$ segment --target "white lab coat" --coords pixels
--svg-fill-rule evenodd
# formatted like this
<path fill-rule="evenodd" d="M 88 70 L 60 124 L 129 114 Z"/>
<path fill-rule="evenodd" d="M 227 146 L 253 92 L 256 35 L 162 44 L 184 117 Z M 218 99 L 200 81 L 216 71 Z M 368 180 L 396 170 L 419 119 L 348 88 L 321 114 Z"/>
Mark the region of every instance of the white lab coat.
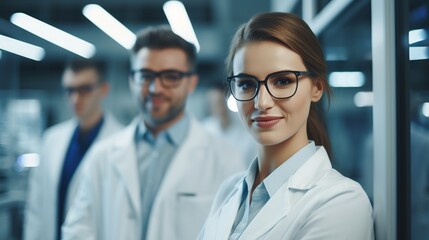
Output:
<path fill-rule="evenodd" d="M 332 168 L 328 155 L 323 147 L 318 147 L 317 152 L 300 167 L 290 178 L 288 182 L 284 183 L 281 187 L 260 211 L 244 231 L 240 238 L 244 240 L 263 239 L 289 240 L 302 239 L 334 239 L 363 240 L 374 238 L 372 208 L 366 194 L 359 184 L 343 176 Z M 224 183 L 218 193 L 208 219 L 198 238 L 206 240 L 228 240 L 239 207 L 243 189 L 244 174 L 239 174 Z"/>
<path fill-rule="evenodd" d="M 125 239 L 129 240 L 142 239 L 141 199 L 138 167 L 134 137 L 138 118 L 123 131 L 97 146 L 91 153 L 90 160 L 86 162 L 84 173 L 78 195 L 72 205 L 62 229 L 64 239 L 96 239 L 111 240 Z M 215 141 L 203 128 L 198 122 L 191 118 L 188 135 L 177 151 L 166 173 L 154 202 L 148 226 L 147 240 L 182 240 L 195 239 L 204 223 L 217 190 L 221 183 L 236 172 L 242 171 L 245 167 L 240 156 L 230 155 L 228 148 Z"/>
<path fill-rule="evenodd" d="M 29 183 L 29 191 L 25 213 L 24 234 L 24 239 L 29 240 L 48 240 L 55 239 L 55 233 L 57 214 L 57 198 L 59 181 L 65 156 L 67 150 L 74 131 L 78 124 L 76 119 L 72 119 L 56 125 L 45 131 L 43 138 L 40 154 L 40 164 L 37 168 L 30 170 Z M 98 135 L 88 151 L 92 148 L 97 141 L 104 138 L 121 129 L 122 125 L 117 122 L 111 114 L 105 114 L 104 122 Z M 65 205 L 65 212 L 69 207 L 72 199 L 76 193 L 78 178 L 81 164 L 85 161 L 85 156 L 70 182 L 68 189 Z"/>

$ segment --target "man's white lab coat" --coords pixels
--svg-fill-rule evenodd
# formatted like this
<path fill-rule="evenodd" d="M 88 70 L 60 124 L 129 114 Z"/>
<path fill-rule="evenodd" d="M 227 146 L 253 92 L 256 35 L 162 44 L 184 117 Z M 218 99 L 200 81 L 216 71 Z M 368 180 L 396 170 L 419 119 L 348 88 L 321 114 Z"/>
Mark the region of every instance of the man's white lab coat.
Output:
<path fill-rule="evenodd" d="M 64 239 L 91 239 L 116 240 L 120 239 L 135 240 L 142 239 L 141 199 L 138 167 L 134 137 L 138 121 L 134 121 L 131 125 L 118 134 L 97 146 L 90 154 L 90 161 L 86 162 L 81 188 L 69 212 L 62 230 Z M 191 118 L 190 127 L 186 139 L 179 147 L 169 166 L 154 202 L 148 226 L 147 240 L 187 240 L 196 238 L 204 223 L 217 190 L 221 183 L 228 177 L 239 171 L 245 170 L 241 157 L 230 154 L 228 148 L 213 139 L 198 122 Z"/>
<path fill-rule="evenodd" d="M 40 153 L 40 165 L 36 168 L 31 170 L 29 180 L 29 192 L 25 214 L 24 239 L 29 240 L 52 240 L 56 238 L 55 230 L 57 225 L 57 201 L 59 180 L 66 154 L 74 131 L 78 124 L 76 119 L 72 119 L 56 125 L 45 131 Z M 116 132 L 122 128 L 122 125 L 116 121 L 113 116 L 109 114 L 105 114 L 103 124 L 98 135 L 88 150 L 89 152 L 96 142 Z M 77 183 L 80 177 L 81 164 L 87 159 L 84 157 L 78 168 L 77 168 L 69 185 L 65 205 L 65 213 L 70 206 L 70 201 L 76 193 Z"/>

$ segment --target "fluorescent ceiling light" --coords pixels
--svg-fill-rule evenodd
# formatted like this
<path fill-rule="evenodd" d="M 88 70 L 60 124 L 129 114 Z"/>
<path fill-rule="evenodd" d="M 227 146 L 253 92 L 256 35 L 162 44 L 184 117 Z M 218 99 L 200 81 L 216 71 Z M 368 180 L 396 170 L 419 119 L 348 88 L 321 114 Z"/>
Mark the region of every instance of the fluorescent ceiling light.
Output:
<path fill-rule="evenodd" d="M 23 13 L 16 13 L 11 16 L 11 22 L 16 25 L 42 38 L 67 50 L 72 52 L 85 58 L 91 58 L 95 53 L 96 49 L 94 45 L 61 30 L 28 15 Z"/>
<path fill-rule="evenodd" d="M 136 35 L 127 28 L 104 9 L 100 6 L 96 4 L 88 4 L 83 9 L 83 15 L 87 18 L 119 44 L 128 50 L 132 48 L 136 40 Z"/>
<path fill-rule="evenodd" d="M 196 48 L 197 52 L 201 49 L 195 33 L 188 15 L 184 6 L 182 2 L 178 1 L 167 1 L 163 6 L 163 10 L 174 33 L 178 35 L 187 41 L 193 44 Z"/>
<path fill-rule="evenodd" d="M 429 102 L 425 102 L 422 106 L 422 113 L 425 117 L 429 117 Z"/>
<path fill-rule="evenodd" d="M 333 72 L 329 74 L 329 84 L 333 87 L 362 87 L 365 83 L 365 77 L 363 73 L 364 72 L 359 72 L 355 71 L 357 72 Z"/>
<path fill-rule="evenodd" d="M 413 44 L 424 40 L 427 38 L 427 32 L 423 29 L 418 29 L 410 31 L 409 32 L 409 44 Z"/>
<path fill-rule="evenodd" d="M 0 60 L 1 58 L 2 52 L 0 50 Z"/>
<path fill-rule="evenodd" d="M 358 107 L 368 107 L 373 106 L 373 102 L 374 100 L 373 96 L 373 92 L 359 92 L 355 94 L 354 99 L 354 104 Z"/>
<path fill-rule="evenodd" d="M 409 60 L 420 60 L 429 59 L 429 47 L 410 47 L 409 50 Z"/>
<path fill-rule="evenodd" d="M 42 48 L 25 42 L 21 41 L 2 35 L 0 35 L 0 49 L 28 58 L 34 60 L 39 61 L 43 59 L 45 55 L 45 50 Z"/>
<path fill-rule="evenodd" d="M 227 105 L 230 111 L 234 112 L 238 112 L 238 110 L 237 103 L 235 99 L 231 94 L 227 101 Z"/>

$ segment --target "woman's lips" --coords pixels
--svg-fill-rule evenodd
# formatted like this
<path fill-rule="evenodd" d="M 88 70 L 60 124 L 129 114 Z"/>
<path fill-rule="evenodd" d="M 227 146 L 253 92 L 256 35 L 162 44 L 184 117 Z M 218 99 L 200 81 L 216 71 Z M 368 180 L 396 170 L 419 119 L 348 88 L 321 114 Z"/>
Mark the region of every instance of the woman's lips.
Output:
<path fill-rule="evenodd" d="M 262 128 L 270 128 L 277 124 L 283 118 L 281 117 L 267 116 L 265 117 L 255 117 L 251 119 L 254 125 L 255 124 L 257 127 Z"/>

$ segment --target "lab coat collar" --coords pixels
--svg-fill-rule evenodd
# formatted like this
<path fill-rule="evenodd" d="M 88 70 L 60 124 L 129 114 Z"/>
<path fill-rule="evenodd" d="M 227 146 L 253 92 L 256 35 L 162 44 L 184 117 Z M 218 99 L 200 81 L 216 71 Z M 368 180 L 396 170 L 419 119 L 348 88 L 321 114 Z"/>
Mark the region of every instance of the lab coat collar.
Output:
<path fill-rule="evenodd" d="M 78 126 L 78 122 L 77 118 L 72 118 L 56 126 L 56 128 L 60 127 L 60 133 L 62 137 L 58 137 L 55 141 L 55 149 L 46 149 L 52 157 L 50 158 L 61 160 L 49 162 L 51 171 L 52 181 L 55 185 L 56 189 L 58 186 L 61 170 L 63 166 L 63 160 L 65 156 L 65 153 L 69 147 L 73 132 Z M 94 141 L 94 143 L 110 134 L 113 127 L 118 124 L 114 118 L 113 120 L 113 116 L 108 113 L 104 113 L 105 121 Z M 73 177 L 71 181 L 75 181 Z"/>
<path fill-rule="evenodd" d="M 247 227 L 239 239 L 256 239 L 258 238 L 270 230 L 274 225 L 280 221 L 280 219 L 286 216 L 290 210 L 290 205 L 286 189 L 287 189 L 287 184 L 284 184 L 269 200 Z"/>
<path fill-rule="evenodd" d="M 217 221 L 216 224 L 217 224 L 216 229 L 221 231 L 215 231 L 215 234 L 219 236 L 212 239 L 229 239 L 230 233 L 238 211 L 240 205 L 243 192 L 243 187 L 244 175 L 236 185 L 234 189 L 230 196 L 231 196 L 227 201 L 223 207 L 219 209 L 219 219 L 222 219 L 222 221 Z M 227 225 L 229 227 L 223 227 Z"/>
<path fill-rule="evenodd" d="M 327 154 L 323 147 L 318 147 L 316 152 L 290 177 L 289 181 L 283 184 L 278 191 L 274 194 L 249 225 L 243 233 L 240 239 L 258 238 L 270 230 L 277 223 L 283 218 L 287 216 L 291 208 L 291 197 L 293 192 L 289 191 L 290 189 L 301 190 L 307 190 L 315 186 L 318 181 L 330 171 L 332 167 Z"/>
<path fill-rule="evenodd" d="M 290 189 L 299 190 L 307 190 L 315 186 L 318 181 L 329 172 L 332 168 L 330 161 L 325 149 L 322 147 L 318 147 L 316 152 L 290 177 L 289 181 L 283 184 L 280 188 L 270 199 L 244 231 L 240 239 L 256 239 L 270 230 L 277 223 L 283 218 L 287 216 L 291 208 L 291 195 L 293 192 L 289 191 Z M 242 194 L 244 177 L 236 184 L 231 197 L 227 201 L 227 202 L 220 210 L 220 218 L 218 218 L 223 220 L 218 224 L 229 227 L 216 226 L 221 230 L 219 239 L 228 239 L 234 221 L 239 207 Z"/>
<path fill-rule="evenodd" d="M 323 146 L 318 146 L 316 152 L 290 177 L 289 182 L 289 189 L 302 190 L 308 190 L 314 187 L 319 180 L 324 176 L 329 173 L 332 167 L 328 154 Z"/>
<path fill-rule="evenodd" d="M 138 174 L 137 157 L 136 155 L 135 134 L 140 118 L 136 117 L 123 131 L 115 136 L 114 149 L 113 153 L 111 155 L 115 166 L 119 174 L 123 180 L 132 203 L 137 214 L 141 212 L 140 186 Z M 189 131 L 186 138 L 177 151 L 168 168 L 157 195 L 155 199 L 153 208 L 155 209 L 157 204 L 157 199 L 170 192 L 174 184 L 181 181 L 180 179 L 186 172 L 189 168 L 189 159 L 204 159 L 205 148 L 211 145 L 201 132 L 204 131 L 197 121 L 190 117 L 190 122 Z"/>
<path fill-rule="evenodd" d="M 205 158 L 204 154 L 206 154 L 207 147 L 209 147 L 210 143 L 202 132 L 204 131 L 203 127 L 194 119 L 190 117 L 188 132 L 183 142 L 179 147 L 176 152 L 166 172 L 157 195 L 155 199 L 154 206 L 155 208 L 156 199 L 161 198 L 161 200 L 165 196 L 171 194 L 171 191 L 178 191 L 191 192 L 195 191 L 194 186 L 189 187 L 182 184 L 181 189 L 174 189 L 177 182 L 180 182 L 182 177 L 187 174 L 187 171 L 189 171 L 189 165 L 192 160 L 196 160 L 203 161 Z"/>

